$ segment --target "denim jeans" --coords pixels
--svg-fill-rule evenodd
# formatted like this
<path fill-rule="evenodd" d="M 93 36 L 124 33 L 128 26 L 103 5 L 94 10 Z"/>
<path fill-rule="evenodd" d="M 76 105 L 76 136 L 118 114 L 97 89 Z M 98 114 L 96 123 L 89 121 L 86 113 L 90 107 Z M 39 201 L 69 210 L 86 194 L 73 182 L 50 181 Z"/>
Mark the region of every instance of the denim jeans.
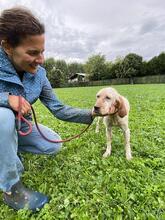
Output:
<path fill-rule="evenodd" d="M 21 136 L 17 133 L 15 120 L 15 116 L 12 110 L 4 107 L 0 107 L 0 189 L 5 192 L 6 191 L 10 191 L 11 187 L 17 182 L 18 182 L 23 171 L 24 170 L 22 162 L 18 156 L 18 152 L 31 152 L 37 154 L 55 154 L 59 151 L 61 147 L 61 143 L 52 143 L 47 141 L 43 139 L 37 130 L 34 124 L 32 131 L 29 135 L 25 136 Z M 41 130 L 49 139 L 53 139 L 60 140 L 60 136 L 48 128 L 42 125 L 39 125 Z M 23 123 L 21 128 L 22 132 L 27 130 L 27 126 Z"/>

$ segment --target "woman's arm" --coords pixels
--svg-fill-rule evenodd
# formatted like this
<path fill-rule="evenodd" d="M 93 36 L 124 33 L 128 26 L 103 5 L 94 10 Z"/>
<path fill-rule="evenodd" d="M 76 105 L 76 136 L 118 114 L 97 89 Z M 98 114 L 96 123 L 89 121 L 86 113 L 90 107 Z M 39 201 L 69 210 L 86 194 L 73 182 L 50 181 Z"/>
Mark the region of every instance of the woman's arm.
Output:
<path fill-rule="evenodd" d="M 89 124 L 93 121 L 92 112 L 91 110 L 82 109 L 76 108 L 69 106 L 65 105 L 61 102 L 59 101 L 57 97 L 54 93 L 49 81 L 48 80 L 46 77 L 44 83 L 39 99 L 40 97 L 41 102 L 49 109 L 54 116 L 61 120 L 65 121 L 78 123 Z"/>

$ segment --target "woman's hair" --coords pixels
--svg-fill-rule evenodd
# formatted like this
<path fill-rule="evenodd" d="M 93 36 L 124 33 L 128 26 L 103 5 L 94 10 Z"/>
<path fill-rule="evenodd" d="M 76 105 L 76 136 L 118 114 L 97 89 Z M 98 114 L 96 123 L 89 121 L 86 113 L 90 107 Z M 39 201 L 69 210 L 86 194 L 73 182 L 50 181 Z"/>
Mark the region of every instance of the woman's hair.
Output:
<path fill-rule="evenodd" d="M 12 47 L 16 47 L 20 44 L 22 40 L 29 36 L 36 35 L 40 35 L 45 33 L 45 29 L 44 26 L 28 9 L 20 7 L 13 7 L 15 8 L 8 9 L 3 11 L 0 16 L 0 44 L 2 40 L 6 40 Z"/>

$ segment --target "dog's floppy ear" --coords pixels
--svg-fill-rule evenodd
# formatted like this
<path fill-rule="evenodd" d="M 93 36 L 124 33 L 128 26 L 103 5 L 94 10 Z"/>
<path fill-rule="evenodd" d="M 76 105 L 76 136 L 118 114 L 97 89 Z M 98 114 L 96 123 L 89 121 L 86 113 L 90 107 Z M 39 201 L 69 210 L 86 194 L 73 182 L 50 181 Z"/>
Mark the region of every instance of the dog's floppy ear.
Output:
<path fill-rule="evenodd" d="M 125 104 L 123 99 L 120 95 L 119 97 L 116 101 L 116 105 L 115 105 L 118 110 L 118 115 L 123 118 L 123 117 L 127 115 L 127 112 Z"/>

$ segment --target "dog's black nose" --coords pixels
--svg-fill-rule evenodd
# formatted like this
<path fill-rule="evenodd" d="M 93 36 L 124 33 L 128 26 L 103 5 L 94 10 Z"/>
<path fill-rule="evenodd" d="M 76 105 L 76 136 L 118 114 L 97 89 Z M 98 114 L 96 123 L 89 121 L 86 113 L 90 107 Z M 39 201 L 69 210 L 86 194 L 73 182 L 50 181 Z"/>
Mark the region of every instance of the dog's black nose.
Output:
<path fill-rule="evenodd" d="M 95 113 L 99 113 L 100 107 L 94 106 L 94 111 Z"/>

